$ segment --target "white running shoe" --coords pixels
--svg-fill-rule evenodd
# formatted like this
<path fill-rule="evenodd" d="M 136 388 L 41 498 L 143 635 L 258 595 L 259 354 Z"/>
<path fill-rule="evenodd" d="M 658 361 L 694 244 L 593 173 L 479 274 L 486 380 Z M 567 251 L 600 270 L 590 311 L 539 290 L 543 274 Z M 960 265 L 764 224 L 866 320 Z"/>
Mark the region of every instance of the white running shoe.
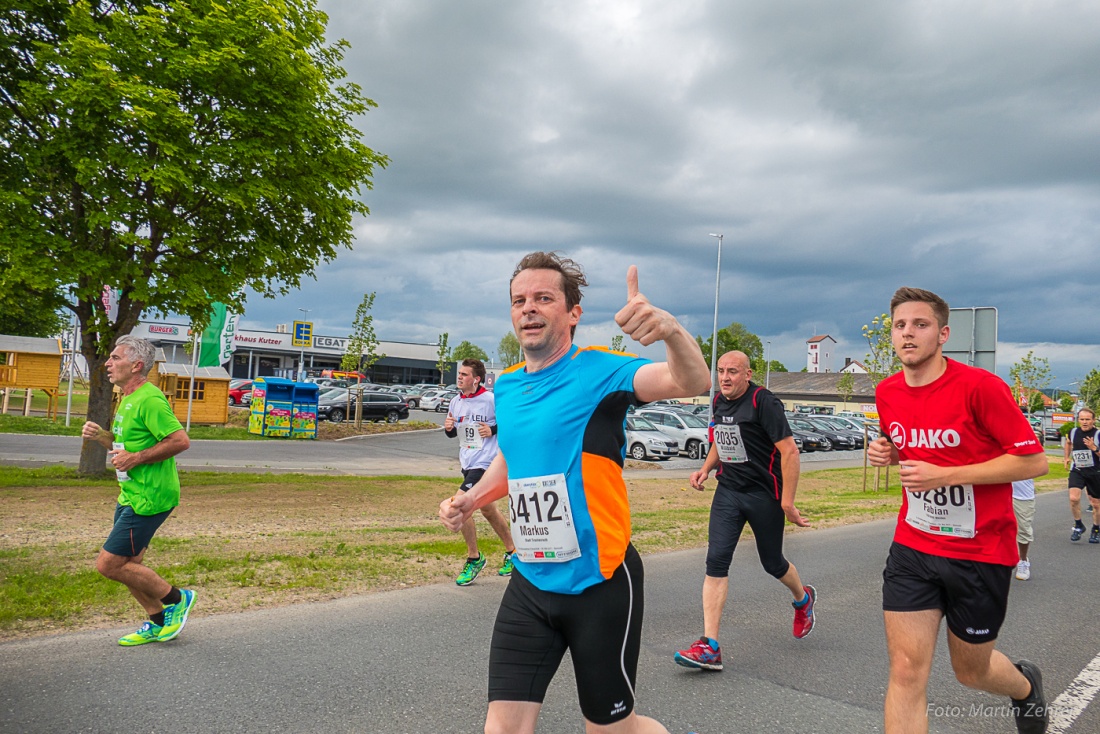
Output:
<path fill-rule="evenodd" d="M 1027 580 L 1031 577 L 1030 566 L 1030 561 L 1022 560 L 1017 563 L 1015 578 L 1019 580 Z"/>

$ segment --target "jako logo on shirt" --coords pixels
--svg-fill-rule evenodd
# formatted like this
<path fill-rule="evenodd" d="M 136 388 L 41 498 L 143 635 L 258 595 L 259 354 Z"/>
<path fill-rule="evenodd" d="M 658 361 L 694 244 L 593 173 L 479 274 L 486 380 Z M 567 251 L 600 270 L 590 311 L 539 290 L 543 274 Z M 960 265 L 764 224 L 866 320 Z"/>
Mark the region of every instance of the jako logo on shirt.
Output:
<path fill-rule="evenodd" d="M 958 447 L 961 442 L 959 434 L 955 429 L 911 429 L 907 435 L 903 426 L 897 422 L 892 422 L 889 428 L 889 432 L 891 441 L 897 449 L 912 448 L 926 448 L 937 449 Z"/>

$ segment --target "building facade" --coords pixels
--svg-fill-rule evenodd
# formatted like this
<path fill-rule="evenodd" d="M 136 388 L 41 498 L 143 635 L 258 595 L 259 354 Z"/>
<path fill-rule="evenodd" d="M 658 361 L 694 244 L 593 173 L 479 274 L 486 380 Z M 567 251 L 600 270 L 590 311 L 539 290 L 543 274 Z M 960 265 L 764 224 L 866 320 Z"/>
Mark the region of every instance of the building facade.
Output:
<path fill-rule="evenodd" d="M 837 343 L 830 335 L 818 335 L 810 338 L 807 342 L 807 373 L 828 373 L 834 371 L 832 361 L 834 349 Z"/>
<path fill-rule="evenodd" d="M 233 378 L 252 378 L 264 376 L 294 378 L 301 365 L 308 374 L 318 374 L 325 369 L 340 369 L 340 362 L 346 350 L 348 339 L 344 336 L 312 335 L 310 347 L 293 346 L 292 334 L 281 331 L 261 331 L 237 330 L 234 336 L 235 351 L 227 369 Z M 438 369 L 438 345 L 415 343 L 382 341 L 378 347 L 378 352 L 386 355 L 364 372 L 368 380 L 382 384 L 453 383 L 456 375 L 454 365 L 449 365 L 442 375 Z M 189 357 L 185 347 L 191 339 L 190 325 L 159 322 L 140 322 L 131 334 L 146 339 L 164 350 L 166 360 L 171 363 L 189 363 Z"/>

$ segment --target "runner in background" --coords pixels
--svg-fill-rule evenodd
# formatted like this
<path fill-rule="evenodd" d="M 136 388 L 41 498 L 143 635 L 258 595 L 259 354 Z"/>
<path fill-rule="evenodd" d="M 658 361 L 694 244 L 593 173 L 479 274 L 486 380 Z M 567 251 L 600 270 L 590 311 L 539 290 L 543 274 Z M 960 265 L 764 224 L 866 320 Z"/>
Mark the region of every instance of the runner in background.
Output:
<path fill-rule="evenodd" d="M 153 364 L 155 350 L 148 341 L 127 335 L 119 338 L 106 363 L 109 380 L 121 391 L 121 399 L 109 432 L 90 420 L 82 428 L 82 439 L 97 442 L 108 448 L 120 488 L 115 510 L 113 527 L 96 560 L 97 571 L 105 577 L 123 583 L 150 617 L 137 631 L 119 638 L 119 645 L 130 646 L 169 641 L 180 634 L 195 601 L 195 592 L 171 585 L 143 563 L 145 552 L 155 533 L 180 502 L 180 483 L 174 457 L 190 447 L 189 439 L 163 393 L 146 379 Z"/>
<path fill-rule="evenodd" d="M 497 430 L 494 394 L 483 386 L 486 370 L 482 360 L 468 358 L 463 361 L 458 370 L 457 383 L 460 393 L 451 400 L 443 429 L 448 437 L 460 439 L 460 464 L 463 476 L 460 491 L 465 492 L 475 485 L 498 453 Z M 478 547 L 475 523 L 472 517 L 463 524 L 461 531 L 468 550 L 467 558 L 455 584 L 461 586 L 471 584 L 487 563 L 486 559 Z M 481 507 L 482 513 L 505 547 L 504 559 L 498 575 L 509 576 L 513 568 L 512 556 L 514 549 L 507 523 L 494 502 Z"/>
<path fill-rule="evenodd" d="M 710 513 L 708 550 L 702 596 L 704 635 L 687 649 L 674 653 L 674 662 L 686 667 L 717 671 L 723 668 L 718 636 L 729 585 L 729 570 L 735 550 L 746 522 L 751 526 L 762 567 L 789 589 L 793 596 L 794 616 L 793 635 L 801 640 L 815 628 L 816 588 L 804 585 L 796 568 L 783 555 L 783 538 L 786 519 L 800 527 L 810 526 L 794 505 L 801 459 L 781 402 L 770 391 L 751 382 L 752 373 L 748 356 L 737 350 L 720 356 L 717 367 L 719 393 L 715 397 L 710 449 L 702 468 L 691 475 L 691 486 L 701 491 L 711 472 L 718 468 L 718 483 Z"/>
<path fill-rule="evenodd" d="M 1016 536 L 1019 555 L 1015 577 L 1019 580 L 1028 580 L 1031 576 L 1031 564 L 1029 558 L 1029 547 L 1033 540 L 1033 521 L 1035 509 L 1035 489 L 1034 480 L 1028 479 L 1012 482 L 1013 509 L 1017 524 L 1017 532 Z"/>
<path fill-rule="evenodd" d="M 1092 528 L 1089 539 L 1090 544 L 1100 543 L 1100 453 L 1094 412 L 1086 407 L 1078 412 L 1077 425 L 1070 432 L 1065 443 L 1064 466 L 1070 472 L 1068 480 L 1070 507 L 1074 521 L 1070 541 L 1079 541 L 1086 529 L 1082 521 L 1080 501 L 1083 489 L 1087 492 L 1092 510 Z"/>

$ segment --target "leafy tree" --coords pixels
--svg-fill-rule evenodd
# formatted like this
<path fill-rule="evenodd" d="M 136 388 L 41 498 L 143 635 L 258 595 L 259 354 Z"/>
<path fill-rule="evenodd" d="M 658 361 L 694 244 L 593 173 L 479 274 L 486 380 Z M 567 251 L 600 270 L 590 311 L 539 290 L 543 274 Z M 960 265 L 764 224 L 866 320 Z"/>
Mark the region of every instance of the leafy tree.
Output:
<path fill-rule="evenodd" d="M 341 360 L 341 369 L 349 371 L 354 370 L 370 370 L 377 361 L 385 357 L 384 353 L 376 352 L 379 344 L 373 325 L 373 317 L 370 313 L 376 296 L 375 292 L 365 293 L 363 299 L 358 307 L 352 325 L 352 333 L 349 335 L 345 353 Z"/>
<path fill-rule="evenodd" d="M 887 377 L 895 373 L 901 369 L 901 363 L 893 347 L 891 336 L 892 320 L 888 314 L 884 313 L 873 318 L 870 325 L 863 325 L 862 330 L 863 336 L 867 339 L 870 351 L 865 358 L 865 366 L 870 377 L 873 387 Z"/>
<path fill-rule="evenodd" d="M 837 392 L 843 397 L 845 410 L 847 407 L 847 403 L 851 400 L 855 387 L 854 375 L 849 372 L 844 372 L 841 376 L 837 383 Z"/>
<path fill-rule="evenodd" d="M 442 384 L 446 369 L 453 361 L 453 353 L 448 347 L 449 334 L 445 332 L 439 335 L 438 352 L 437 350 L 438 361 L 436 366 L 440 374 L 440 381 Z"/>
<path fill-rule="evenodd" d="M 1094 368 L 1087 375 L 1081 385 L 1081 399 L 1087 407 L 1095 411 L 1100 409 L 1100 368 Z"/>
<path fill-rule="evenodd" d="M 623 351 L 624 343 L 624 334 L 617 334 L 612 337 L 610 347 L 611 351 L 621 352 Z"/>
<path fill-rule="evenodd" d="M 1028 354 L 1010 368 L 1009 373 L 1015 386 L 1018 404 L 1026 405 L 1029 413 L 1033 412 L 1033 397 L 1039 397 L 1039 410 L 1043 409 L 1041 395 L 1033 396 L 1032 393 L 1039 393 L 1050 384 L 1052 377 L 1047 359 L 1033 357 L 1033 351 L 1029 350 Z"/>
<path fill-rule="evenodd" d="M 453 350 L 452 357 L 452 361 L 459 362 L 465 359 L 470 358 L 478 359 L 484 362 L 488 361 L 489 357 L 484 350 L 465 339 Z"/>
<path fill-rule="evenodd" d="M 1043 398 L 1043 393 L 1039 392 L 1032 392 L 1028 402 L 1028 412 L 1031 413 L 1042 412 L 1045 406 L 1045 402 Z"/>
<path fill-rule="evenodd" d="M 718 340 L 718 358 L 730 351 L 736 350 L 744 352 L 749 358 L 751 367 L 755 372 L 763 372 L 765 367 L 763 356 L 764 352 L 762 342 L 758 336 L 748 330 L 741 324 L 733 321 L 729 326 L 719 329 L 717 334 Z M 711 364 L 711 336 L 704 340 L 701 336 L 697 336 L 696 341 L 700 346 L 707 364 Z"/>
<path fill-rule="evenodd" d="M 770 366 L 765 370 L 774 373 L 787 373 L 788 371 L 784 364 L 776 360 L 770 360 Z"/>
<path fill-rule="evenodd" d="M 523 356 L 521 346 L 516 335 L 512 332 L 508 332 L 501 340 L 498 346 L 497 352 L 503 366 L 510 366 L 523 361 Z"/>
<path fill-rule="evenodd" d="M 1073 409 L 1076 402 L 1075 398 L 1071 395 L 1066 394 L 1059 401 L 1059 408 L 1061 412 L 1071 412 Z"/>
<path fill-rule="evenodd" d="M 67 329 L 68 319 L 62 312 L 65 307 L 65 300 L 55 293 L 43 294 L 28 292 L 18 294 L 8 291 L 0 294 L 0 334 L 34 337 L 54 337 Z"/>
<path fill-rule="evenodd" d="M 324 42 L 326 17 L 311 0 L 235 0 L 231 3 L 84 0 L 10 3 L 0 13 L 0 246 L 12 268 L 0 274 L 0 292 L 33 292 L 65 298 L 78 317 L 90 379 L 88 419 L 108 425 L 112 390 L 103 365 L 117 338 L 132 331 L 143 312 L 185 314 L 200 331 L 208 320 L 212 301 L 243 313 L 245 285 L 270 298 L 290 291 L 351 243 L 353 216 L 369 214 L 358 195 L 386 159 L 363 144 L 352 120 L 375 106 L 338 66 L 348 44 Z M 102 472 L 106 451 L 96 442 L 84 442 L 80 464 L 81 473 Z M 99 298 L 105 285 L 118 289 L 118 314 L 110 319 Z"/>

